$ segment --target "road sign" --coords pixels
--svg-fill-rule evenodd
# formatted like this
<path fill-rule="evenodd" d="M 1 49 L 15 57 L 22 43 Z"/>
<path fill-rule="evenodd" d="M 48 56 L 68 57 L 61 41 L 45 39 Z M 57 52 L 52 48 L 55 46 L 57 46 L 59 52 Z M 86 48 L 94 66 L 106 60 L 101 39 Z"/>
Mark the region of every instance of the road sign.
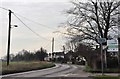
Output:
<path fill-rule="evenodd" d="M 107 51 L 110 52 L 118 52 L 118 40 L 117 39 L 113 39 L 111 40 L 107 40 L 107 45 L 108 47 Z"/>
<path fill-rule="evenodd" d="M 106 42 L 106 38 L 99 38 L 98 40 L 98 44 L 99 42 L 101 44 Z"/>

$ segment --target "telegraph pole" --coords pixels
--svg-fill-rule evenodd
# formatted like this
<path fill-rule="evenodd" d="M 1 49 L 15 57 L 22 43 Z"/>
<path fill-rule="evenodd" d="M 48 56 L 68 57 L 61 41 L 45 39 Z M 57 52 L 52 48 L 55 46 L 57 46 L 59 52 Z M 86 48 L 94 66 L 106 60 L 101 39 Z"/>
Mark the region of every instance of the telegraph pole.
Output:
<path fill-rule="evenodd" d="M 65 46 L 63 44 L 63 52 L 65 52 Z"/>
<path fill-rule="evenodd" d="M 52 59 L 54 56 L 54 36 L 52 39 Z"/>
<path fill-rule="evenodd" d="M 52 38 L 52 54 L 54 51 L 54 38 Z"/>
<path fill-rule="evenodd" d="M 10 9 L 9 12 L 9 21 L 8 34 L 8 42 L 7 55 L 7 67 L 9 65 L 10 53 L 10 42 L 11 30 L 11 15 L 12 11 Z"/>

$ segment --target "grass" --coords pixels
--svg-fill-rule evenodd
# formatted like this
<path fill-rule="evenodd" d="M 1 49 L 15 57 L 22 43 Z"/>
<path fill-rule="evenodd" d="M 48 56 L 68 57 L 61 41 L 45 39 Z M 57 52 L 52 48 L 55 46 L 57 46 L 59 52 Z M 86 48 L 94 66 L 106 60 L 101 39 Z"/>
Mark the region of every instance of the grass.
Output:
<path fill-rule="evenodd" d="M 120 79 L 120 76 L 116 76 L 118 77 L 114 76 L 110 76 L 104 75 L 103 76 L 99 75 L 92 78 L 95 79 Z"/>
<path fill-rule="evenodd" d="M 86 66 L 84 70 L 84 71 L 94 73 L 101 73 L 102 72 L 101 69 L 93 69 L 88 66 Z M 108 73 L 120 73 L 120 69 L 116 68 L 108 68 L 103 70 L 105 71 L 103 72 Z"/>
<path fill-rule="evenodd" d="M 30 62 L 26 62 L 22 61 L 24 62 L 10 62 L 10 65 L 8 66 L 7 67 L 6 62 L 3 62 L 2 65 L 2 74 L 8 74 L 20 72 L 29 71 L 33 70 L 42 69 L 49 68 L 55 66 L 55 64 L 49 62 L 35 61 Z"/>
<path fill-rule="evenodd" d="M 96 75 L 98 76 L 94 76 L 93 79 L 120 79 L 120 76 L 114 76 L 102 75 L 104 76 L 100 75 Z M 95 70 L 88 66 L 86 66 L 84 70 L 84 71 L 94 73 L 101 73 L 101 69 L 95 69 Z M 112 69 L 107 69 L 103 71 L 106 73 L 116 73 L 120 72 L 120 70 L 116 69 L 118 68 L 114 68 Z"/>

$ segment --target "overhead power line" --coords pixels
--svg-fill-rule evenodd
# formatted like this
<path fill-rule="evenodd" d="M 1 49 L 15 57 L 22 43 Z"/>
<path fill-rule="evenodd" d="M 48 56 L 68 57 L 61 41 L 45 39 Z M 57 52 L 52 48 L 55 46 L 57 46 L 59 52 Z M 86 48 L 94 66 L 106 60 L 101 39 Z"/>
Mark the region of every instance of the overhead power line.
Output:
<path fill-rule="evenodd" d="M 19 17 L 15 15 L 15 13 L 12 14 L 22 23 L 32 32 L 37 35 L 37 36 L 46 40 L 49 40 L 41 36 L 37 33 L 34 31 L 23 22 Z"/>
<path fill-rule="evenodd" d="M 10 10 L 3 7 L 0 7 L 0 8 L 8 11 Z"/>
<path fill-rule="evenodd" d="M 48 40 L 49 40 L 39 35 L 39 34 L 34 31 L 27 25 L 18 16 L 19 16 L 27 20 L 37 24 L 41 26 L 43 26 L 48 28 L 52 30 L 54 29 L 54 30 L 58 30 L 59 29 L 53 28 L 53 27 L 49 27 L 48 26 L 32 20 L 25 17 L 27 17 L 22 16 L 14 12 L 12 12 L 13 14 L 20 22 L 23 23 L 30 31 L 33 32 L 35 35 L 37 35 L 38 37 L 43 38 L 43 39 Z M 2 9 L 9 11 L 10 9 L 7 9 L 3 7 L 0 7 Z M 65 34 L 66 33 L 58 32 L 62 34 Z M 59 41 L 57 41 L 60 45 L 61 43 Z M 51 41 L 50 39 L 49 41 Z M 17 16 L 18 15 L 18 16 Z"/>
<path fill-rule="evenodd" d="M 27 18 L 20 15 L 19 15 L 20 16 L 28 20 L 33 22 L 46 27 L 50 29 L 52 29 L 53 28 L 47 27 L 46 25 L 44 25 Z M 56 42 L 60 44 L 62 43 L 56 40 Z M 62 34 L 66 34 L 66 33 L 58 32 Z M 56 31 L 57 29 L 55 29 Z M 51 40 L 48 40 L 51 41 Z M 18 14 L 17 15 L 18 15 Z M 45 39 L 45 38 L 44 39 Z"/>
<path fill-rule="evenodd" d="M 59 30 L 57 29 L 52 27 L 48 27 L 48 26 L 40 23 L 32 20 L 23 16 L 19 15 L 19 14 L 14 12 L 14 14 L 15 14 L 27 20 L 37 24 L 41 26 L 47 27 L 48 28 L 52 30 L 55 29 L 53 30 Z M 0 7 L 1 8 L 8 11 L 10 10 L 2 7 Z M 65 34 L 67 33 L 63 33 L 59 31 L 60 32 L 58 33 Z M 56 33 L 56 31 L 54 32 L 52 33 Z M 58 31 L 57 31 L 57 32 L 58 32 Z"/>
<path fill-rule="evenodd" d="M 15 14 L 27 20 L 37 24 L 41 26 L 43 26 L 49 29 L 54 30 L 52 29 L 57 30 L 57 29 L 52 27 L 48 27 L 48 26 L 40 23 L 32 20 L 21 15 L 19 15 L 19 14 L 14 12 L 14 14 Z M 3 7 L 0 7 L 1 8 L 8 11 L 10 10 Z"/>
<path fill-rule="evenodd" d="M 49 29 L 54 30 L 52 29 L 56 30 L 58 29 L 51 27 L 50 27 L 46 25 L 40 23 L 32 20 L 23 16 L 20 15 L 16 13 L 17 15 L 27 20 L 32 22 L 41 26 L 43 26 Z"/>

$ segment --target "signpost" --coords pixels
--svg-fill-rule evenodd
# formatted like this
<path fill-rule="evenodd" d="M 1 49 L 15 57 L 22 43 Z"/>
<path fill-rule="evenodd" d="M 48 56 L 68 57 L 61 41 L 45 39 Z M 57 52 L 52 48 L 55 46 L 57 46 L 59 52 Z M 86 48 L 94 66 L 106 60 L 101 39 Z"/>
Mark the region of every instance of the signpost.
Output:
<path fill-rule="evenodd" d="M 103 45 L 102 44 L 106 42 L 106 39 L 104 38 L 99 38 L 98 41 L 99 44 L 100 42 L 101 52 L 101 65 L 102 71 L 102 75 L 104 75 L 104 71 L 103 73 L 104 70 L 103 61 Z"/>
<path fill-rule="evenodd" d="M 120 69 L 120 15 L 118 15 L 118 69 Z M 120 12 L 120 7 L 118 7 L 118 12 Z M 120 74 L 119 73 L 119 75 L 120 75 Z"/>

